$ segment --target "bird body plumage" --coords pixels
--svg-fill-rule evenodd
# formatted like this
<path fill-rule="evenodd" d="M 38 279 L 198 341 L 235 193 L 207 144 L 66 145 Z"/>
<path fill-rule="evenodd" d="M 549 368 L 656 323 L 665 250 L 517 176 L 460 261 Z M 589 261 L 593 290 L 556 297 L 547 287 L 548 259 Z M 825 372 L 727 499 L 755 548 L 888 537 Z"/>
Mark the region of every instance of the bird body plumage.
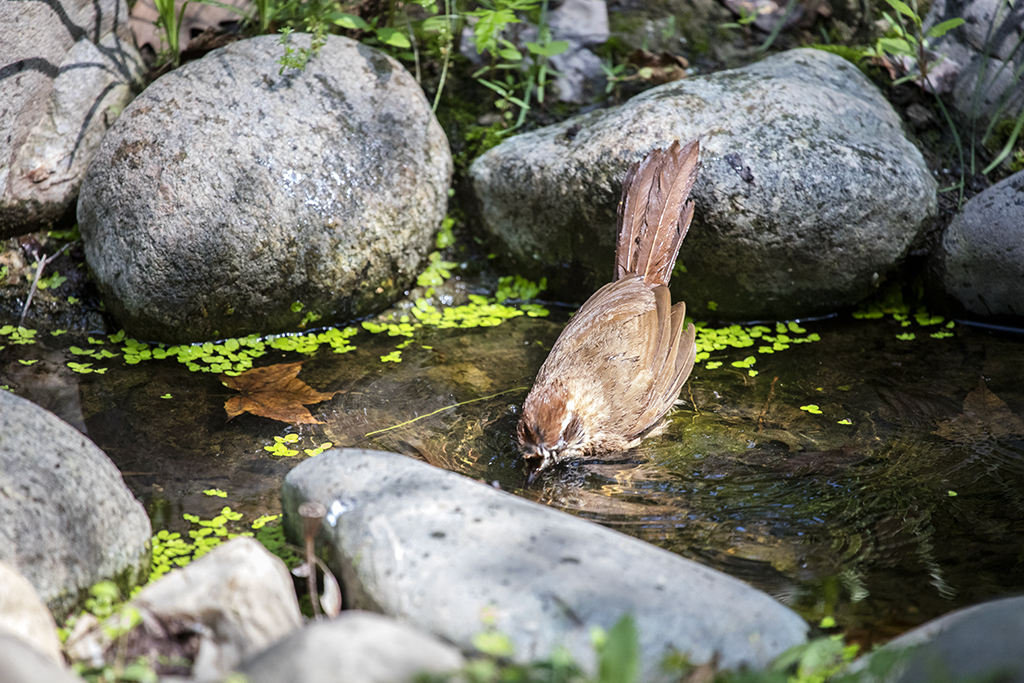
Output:
<path fill-rule="evenodd" d="M 671 304 L 668 284 L 682 240 L 692 220 L 694 208 L 688 198 L 698 169 L 698 145 L 673 143 L 667 150 L 656 150 L 627 171 L 618 212 L 618 236 L 613 281 L 598 290 L 577 312 L 564 329 L 539 372 L 524 405 L 517 435 L 525 457 L 538 471 L 560 460 L 622 450 L 637 446 L 672 407 L 695 362 L 695 326 L 684 327 L 685 303 Z"/>

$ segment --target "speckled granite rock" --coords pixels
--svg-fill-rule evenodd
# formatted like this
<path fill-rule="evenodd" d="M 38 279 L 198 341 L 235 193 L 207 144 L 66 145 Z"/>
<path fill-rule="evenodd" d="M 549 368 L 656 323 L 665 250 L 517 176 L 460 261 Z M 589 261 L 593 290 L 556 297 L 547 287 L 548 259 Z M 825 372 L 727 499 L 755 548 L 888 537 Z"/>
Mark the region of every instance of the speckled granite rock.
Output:
<path fill-rule="evenodd" d="M 452 162 L 447 140 L 416 81 L 399 63 L 379 51 L 334 35 L 303 71 L 280 71 L 278 36 L 263 36 L 233 43 L 160 78 L 130 105 L 104 140 L 83 186 L 77 211 L 87 259 L 109 309 L 131 335 L 140 339 L 180 342 L 287 331 L 371 313 L 391 303 L 418 274 L 446 208 Z"/>
<path fill-rule="evenodd" d="M 616 210 L 627 165 L 675 139 L 701 141 L 702 168 L 693 191 L 697 212 L 679 257 L 686 271 L 674 274 L 672 290 L 694 316 L 742 320 L 799 317 L 828 313 L 861 300 L 900 261 L 921 229 L 936 214 L 936 184 L 916 147 L 904 137 L 900 120 L 880 91 L 853 65 L 830 53 L 806 49 L 788 51 L 744 68 L 686 79 L 655 88 L 614 109 L 597 111 L 509 139 L 475 161 L 470 171 L 486 228 L 498 238 L 517 269 L 548 277 L 554 294 L 581 301 L 611 278 Z"/>

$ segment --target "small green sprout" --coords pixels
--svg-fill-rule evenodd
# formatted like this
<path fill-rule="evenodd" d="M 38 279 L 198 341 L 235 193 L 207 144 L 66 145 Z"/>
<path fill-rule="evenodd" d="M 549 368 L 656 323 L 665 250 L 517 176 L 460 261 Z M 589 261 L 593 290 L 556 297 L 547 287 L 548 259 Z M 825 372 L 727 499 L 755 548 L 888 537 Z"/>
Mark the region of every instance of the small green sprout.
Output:
<path fill-rule="evenodd" d="M 333 442 L 325 442 L 314 448 L 310 449 L 304 449 L 304 453 L 309 457 L 314 457 L 333 447 Z"/>
<path fill-rule="evenodd" d="M 459 264 L 452 262 L 441 260 L 440 252 L 435 251 L 429 254 L 427 268 L 417 277 L 417 285 L 423 287 L 433 287 L 442 285 L 444 281 L 451 277 L 451 270 Z"/>
<path fill-rule="evenodd" d="M 823 414 L 818 405 L 814 404 L 807 404 L 809 405 L 800 406 L 800 409 L 805 411 L 811 414 Z"/>
<path fill-rule="evenodd" d="M 275 442 L 272 446 L 264 446 L 264 450 L 268 451 L 273 455 L 280 457 L 290 457 L 298 455 L 299 451 L 288 447 L 290 444 L 294 444 L 298 442 L 300 438 L 298 434 L 292 433 L 282 437 L 278 436 L 274 436 Z"/>
<path fill-rule="evenodd" d="M 40 278 L 37 284 L 38 289 L 42 290 L 59 288 L 68 279 L 57 272 L 55 272 L 49 276 Z M 37 263 L 32 266 L 37 268 Z"/>
<path fill-rule="evenodd" d="M 8 325 L 0 326 L 0 337 L 8 337 L 8 342 L 13 345 L 23 345 L 34 344 L 37 331 L 18 326 Z"/>
<path fill-rule="evenodd" d="M 275 521 L 281 517 L 278 513 L 273 515 L 262 515 L 252 522 L 251 529 L 258 530 L 265 526 L 267 523 Z"/>
<path fill-rule="evenodd" d="M 475 634 L 472 639 L 473 646 L 481 653 L 497 658 L 507 658 L 512 656 L 514 649 L 511 641 L 506 634 L 493 630 L 488 630 Z"/>

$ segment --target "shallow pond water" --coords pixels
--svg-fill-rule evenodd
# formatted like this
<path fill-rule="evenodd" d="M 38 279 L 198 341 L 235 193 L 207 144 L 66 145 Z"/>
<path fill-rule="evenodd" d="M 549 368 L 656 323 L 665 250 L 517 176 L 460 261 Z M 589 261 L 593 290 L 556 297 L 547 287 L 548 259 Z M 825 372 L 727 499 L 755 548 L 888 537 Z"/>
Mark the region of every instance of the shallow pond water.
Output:
<path fill-rule="evenodd" d="M 93 361 L 105 373 L 72 373 L 73 344 L 120 353 L 122 342 L 37 335 L 37 344 L 7 347 L 0 368 L 0 383 L 46 407 L 82 431 L 110 455 L 153 518 L 155 528 L 184 529 L 183 512 L 209 518 L 226 502 L 249 519 L 279 511 L 278 489 L 288 470 L 324 444 L 394 450 L 490 483 L 614 528 L 727 572 L 769 592 L 816 623 L 828 615 L 855 641 L 877 642 L 954 608 L 1024 588 L 1024 338 L 906 316 L 857 321 L 850 316 L 786 326 L 736 327 L 717 338 L 748 339 L 742 349 L 720 343 L 695 370 L 664 433 L 632 452 L 556 469 L 528 489 L 514 445 L 514 426 L 529 385 L 567 317 L 556 311 L 551 318 L 518 316 L 494 328 L 418 330 L 401 352 L 401 362 L 382 362 L 405 338 L 361 331 L 349 340 L 354 349 L 338 355 L 326 343 L 311 353 L 272 349 L 256 365 L 305 360 L 299 377 L 319 391 L 339 393 L 310 409 L 323 424 L 290 425 L 245 413 L 228 421 L 224 403 L 238 393 L 222 384 L 217 374 L 192 372 L 171 358 L 126 365 L 121 355 Z M 225 491 L 226 499 L 203 494 L 211 488 Z"/>

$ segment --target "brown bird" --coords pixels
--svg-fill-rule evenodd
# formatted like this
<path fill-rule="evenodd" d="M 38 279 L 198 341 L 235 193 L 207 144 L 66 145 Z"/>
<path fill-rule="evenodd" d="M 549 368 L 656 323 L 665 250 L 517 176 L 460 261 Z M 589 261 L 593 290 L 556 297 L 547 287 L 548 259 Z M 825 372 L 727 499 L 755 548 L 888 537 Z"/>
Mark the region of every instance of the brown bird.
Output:
<path fill-rule="evenodd" d="M 630 449 L 652 432 L 675 403 L 696 359 L 695 328 L 691 323 L 684 331 L 685 303 L 671 304 L 668 284 L 682 241 L 693 218 L 694 203 L 687 200 L 698 171 L 698 142 L 681 146 L 677 140 L 667 150 L 657 149 L 627 171 L 618 210 L 618 235 L 613 280 L 590 297 L 565 327 L 540 370 L 523 407 L 517 433 L 532 482 L 541 471 L 559 461 Z"/>

